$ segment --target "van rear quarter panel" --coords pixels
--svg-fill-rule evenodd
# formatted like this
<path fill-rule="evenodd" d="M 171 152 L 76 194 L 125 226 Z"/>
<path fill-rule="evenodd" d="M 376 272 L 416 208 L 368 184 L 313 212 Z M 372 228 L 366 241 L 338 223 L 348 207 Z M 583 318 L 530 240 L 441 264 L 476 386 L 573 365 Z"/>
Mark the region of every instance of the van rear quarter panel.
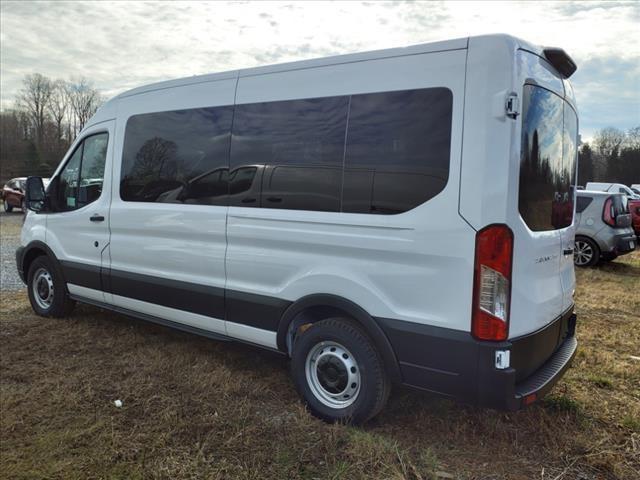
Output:
<path fill-rule="evenodd" d="M 228 246 L 226 262 L 227 289 L 270 296 L 293 301 L 308 295 L 323 293 L 337 295 L 358 304 L 371 315 L 469 331 L 472 291 L 473 231 L 457 213 L 460 166 L 466 49 L 448 51 L 404 56 L 258 75 L 240 76 L 236 98 L 237 104 L 433 87 L 447 87 L 453 92 L 453 106 L 449 180 L 444 190 L 427 202 L 405 213 L 393 215 L 318 212 L 230 207 L 227 228 Z"/>
<path fill-rule="evenodd" d="M 513 338 L 538 330 L 559 316 L 566 306 L 560 269 L 562 250 L 561 231 L 535 232 L 530 230 L 520 216 L 518 205 L 523 94 L 523 85 L 528 82 L 539 85 L 564 97 L 564 83 L 545 61 L 528 50 L 534 48 L 508 36 L 470 37 L 468 53 L 462 167 L 460 187 L 460 214 L 477 230 L 494 223 L 507 224 L 514 232 L 513 270 L 512 274 L 509 337 Z M 520 114 L 515 120 L 506 116 L 505 105 L 507 95 L 512 92 L 518 94 Z M 564 287 L 572 287 L 568 281 Z"/>

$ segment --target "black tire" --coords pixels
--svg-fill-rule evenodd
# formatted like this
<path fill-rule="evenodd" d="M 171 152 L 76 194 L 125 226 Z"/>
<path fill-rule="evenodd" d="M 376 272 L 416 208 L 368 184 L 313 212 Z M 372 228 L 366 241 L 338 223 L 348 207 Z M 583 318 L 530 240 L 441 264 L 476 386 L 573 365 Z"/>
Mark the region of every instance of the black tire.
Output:
<path fill-rule="evenodd" d="M 75 302 L 69 298 L 64 280 L 58 264 L 47 256 L 42 255 L 33 260 L 29 268 L 27 278 L 27 286 L 29 299 L 32 307 L 36 314 L 45 317 L 54 317 L 58 318 L 68 316 L 73 309 Z M 46 293 L 51 292 L 51 297 Z M 43 299 L 47 296 L 47 300 Z"/>
<path fill-rule="evenodd" d="M 24 214 L 28 213 L 27 212 L 26 203 L 24 199 L 21 202 L 21 209 Z"/>
<path fill-rule="evenodd" d="M 13 209 L 13 208 L 9 203 L 7 199 L 4 199 L 3 201 L 4 211 L 8 213 L 11 213 Z"/>
<path fill-rule="evenodd" d="M 579 267 L 590 267 L 596 265 L 600 260 L 601 253 L 597 244 L 592 239 L 585 237 L 579 236 L 575 238 L 574 249 L 574 264 Z"/>
<path fill-rule="evenodd" d="M 369 337 L 354 321 L 344 318 L 330 318 L 313 324 L 302 333 L 297 335 L 293 347 L 291 363 L 292 376 L 297 390 L 312 414 L 325 421 L 358 424 L 364 423 L 379 413 L 386 403 L 390 393 L 391 383 L 382 359 Z M 357 392 L 353 396 L 352 403 L 343 407 L 329 405 L 320 399 L 321 394 L 314 393 L 314 388 L 310 383 L 306 368 L 308 358 L 312 352 L 320 351 L 318 362 L 310 362 L 317 367 L 309 371 L 315 371 L 317 376 L 321 375 L 321 362 L 329 358 L 325 365 L 332 361 L 330 351 L 333 345 L 338 345 L 339 350 L 342 346 L 353 358 L 344 353 L 335 357 L 340 363 L 343 355 L 356 365 L 349 368 L 353 375 L 358 374 L 359 386 L 346 379 L 346 387 L 339 386 L 335 388 L 339 395 L 357 388 Z M 337 368 L 327 367 L 340 378 L 340 375 L 348 375 L 348 371 L 340 372 L 344 365 Z M 316 385 L 320 385 L 322 381 L 316 381 Z"/>

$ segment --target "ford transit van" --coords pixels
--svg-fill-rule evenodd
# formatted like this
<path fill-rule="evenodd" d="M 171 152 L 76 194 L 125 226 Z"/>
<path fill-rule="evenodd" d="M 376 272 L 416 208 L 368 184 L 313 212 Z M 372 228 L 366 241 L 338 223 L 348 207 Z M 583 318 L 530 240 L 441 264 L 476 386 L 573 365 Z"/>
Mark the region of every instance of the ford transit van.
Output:
<path fill-rule="evenodd" d="M 311 412 L 324 420 L 360 423 L 379 413 L 393 385 L 403 384 L 476 405 L 515 410 L 539 400 L 564 374 L 576 352 L 574 301 L 573 227 L 578 121 L 573 91 L 568 79 L 577 67 L 563 49 L 539 47 L 506 35 L 490 35 L 200 76 L 145 86 L 123 93 L 102 106 L 82 131 L 59 166 L 46 192 L 36 176 L 27 180 L 28 209 L 16 260 L 36 314 L 55 317 L 68 315 L 78 301 L 214 338 L 246 342 L 289 355 L 294 384 Z"/>

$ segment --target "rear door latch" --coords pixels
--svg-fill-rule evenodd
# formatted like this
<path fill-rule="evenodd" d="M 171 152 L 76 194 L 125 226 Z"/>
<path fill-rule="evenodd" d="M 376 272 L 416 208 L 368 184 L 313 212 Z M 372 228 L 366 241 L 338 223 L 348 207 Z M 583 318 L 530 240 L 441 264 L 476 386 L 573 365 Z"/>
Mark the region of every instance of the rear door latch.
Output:
<path fill-rule="evenodd" d="M 506 114 L 509 118 L 516 119 L 519 114 L 519 101 L 518 97 L 516 93 L 513 92 L 507 95 L 505 106 Z"/>

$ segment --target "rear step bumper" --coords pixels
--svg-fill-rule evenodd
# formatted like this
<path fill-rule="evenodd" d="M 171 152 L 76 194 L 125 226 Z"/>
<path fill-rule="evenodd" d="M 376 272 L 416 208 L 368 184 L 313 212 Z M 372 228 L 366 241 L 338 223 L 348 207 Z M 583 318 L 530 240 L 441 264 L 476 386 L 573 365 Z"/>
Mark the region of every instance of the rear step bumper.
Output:
<path fill-rule="evenodd" d="M 397 358 L 402 377 L 402 383 L 408 386 L 428 391 L 467 403 L 502 410 L 518 410 L 542 398 L 564 374 L 574 357 L 577 349 L 577 341 L 575 335 L 576 317 L 572 306 L 548 325 L 535 332 L 503 342 L 479 341 L 471 337 L 470 333 L 401 321 L 381 318 L 376 319 L 389 339 Z M 509 364 L 496 365 L 499 354 L 509 351 Z"/>
<path fill-rule="evenodd" d="M 574 335 L 567 338 L 561 346 L 547 362 L 537 371 L 530 377 L 520 384 L 516 385 L 516 393 L 510 409 L 515 410 L 527 405 L 544 396 L 562 376 L 571 363 L 577 351 L 577 341 Z"/>
<path fill-rule="evenodd" d="M 487 407 L 514 411 L 526 407 L 539 400 L 560 380 L 570 365 L 577 351 L 578 342 L 575 336 L 576 316 L 572 308 L 546 328 L 522 339 L 514 339 L 511 344 L 511 358 L 521 356 L 519 364 L 503 370 L 482 368 L 484 381 L 478 383 L 479 404 Z M 533 358 L 531 346 L 537 344 L 538 351 L 550 346 L 549 342 L 558 331 L 557 342 L 542 364 L 522 379 L 522 373 L 526 368 L 526 361 L 522 356 Z"/>

